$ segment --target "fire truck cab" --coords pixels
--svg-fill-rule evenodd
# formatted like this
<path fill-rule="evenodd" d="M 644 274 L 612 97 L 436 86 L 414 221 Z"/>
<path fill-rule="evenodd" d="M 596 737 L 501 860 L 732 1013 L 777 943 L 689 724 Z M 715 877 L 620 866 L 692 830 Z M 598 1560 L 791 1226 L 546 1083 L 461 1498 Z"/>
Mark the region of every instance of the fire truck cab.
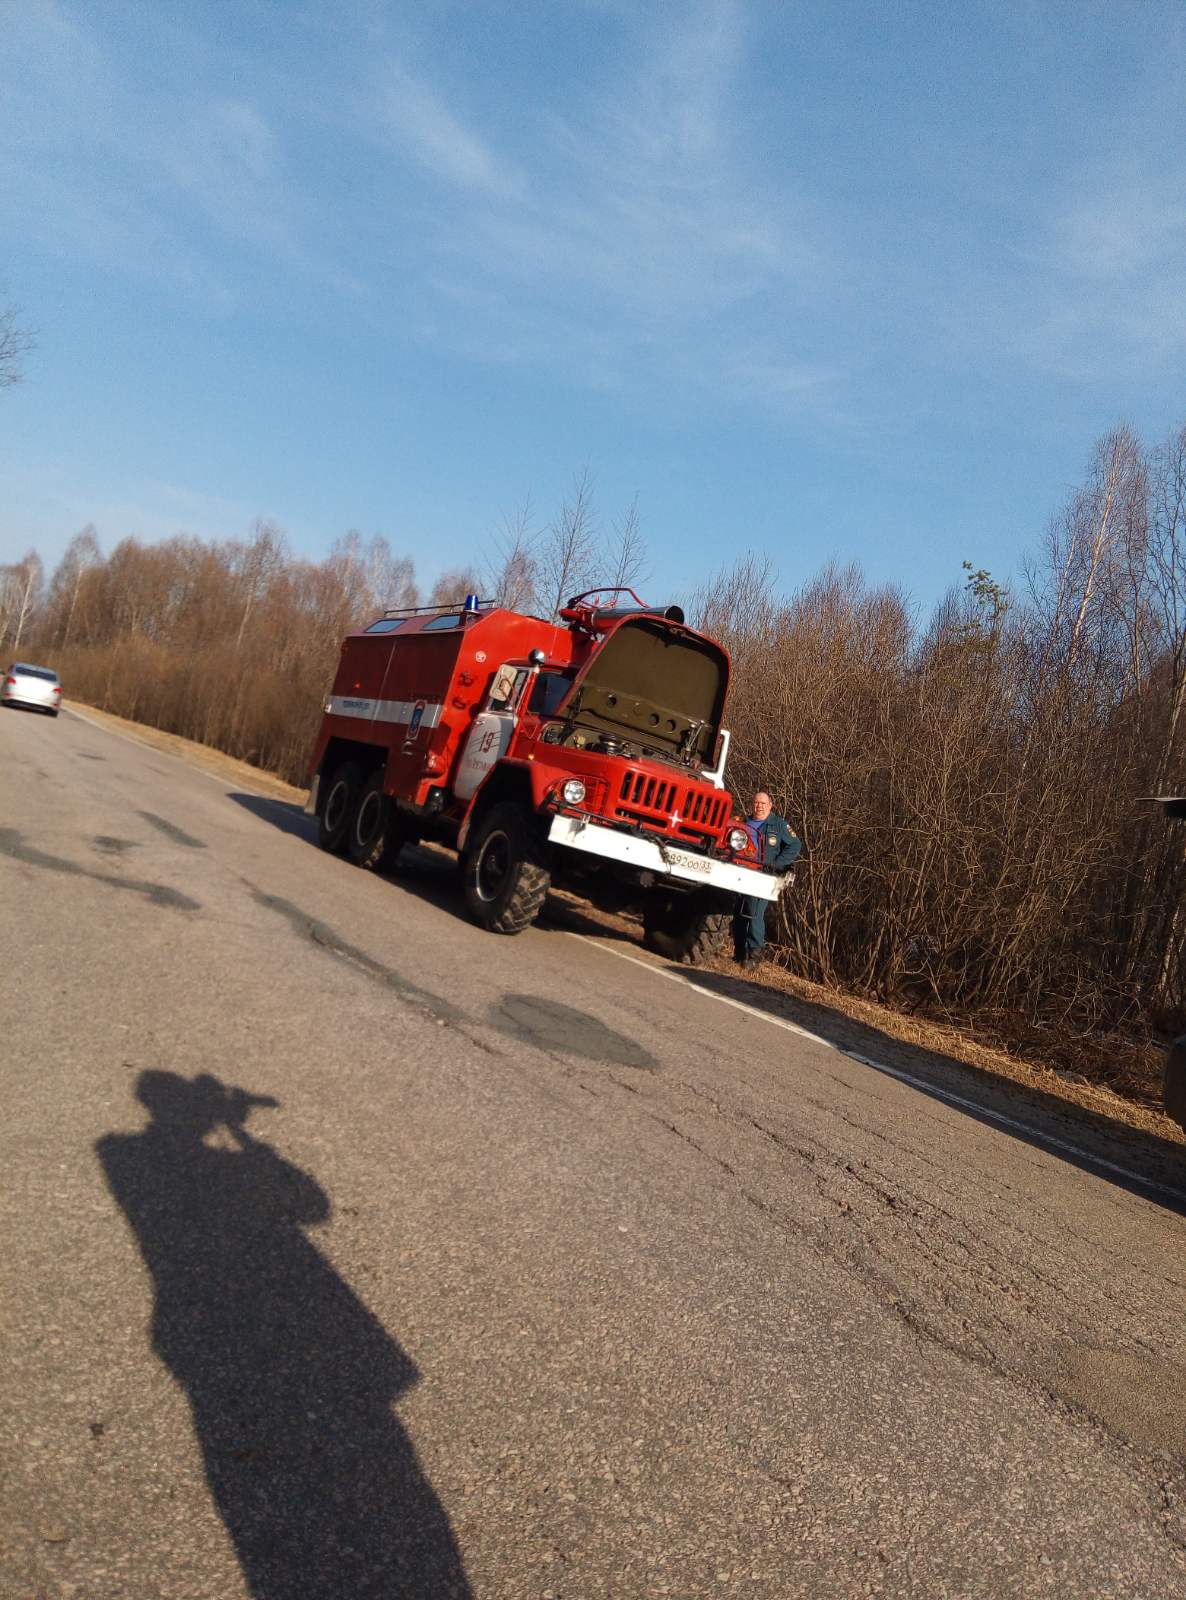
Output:
<path fill-rule="evenodd" d="M 559 623 L 524 615 L 469 596 L 457 606 L 391 610 L 346 639 L 311 763 L 308 811 L 318 817 L 319 843 L 364 868 L 393 867 L 406 844 L 433 839 L 460 852 L 468 912 L 484 928 L 511 935 L 534 921 L 552 884 L 581 893 L 604 909 L 641 908 L 647 945 L 674 960 L 706 958 L 724 943 L 738 895 L 777 900 L 784 881 L 763 868 L 722 780 L 729 735 L 721 726 L 729 675 L 728 653 L 716 642 L 688 627 L 678 607 L 647 608 L 630 589 L 578 594 L 561 610 Z"/>

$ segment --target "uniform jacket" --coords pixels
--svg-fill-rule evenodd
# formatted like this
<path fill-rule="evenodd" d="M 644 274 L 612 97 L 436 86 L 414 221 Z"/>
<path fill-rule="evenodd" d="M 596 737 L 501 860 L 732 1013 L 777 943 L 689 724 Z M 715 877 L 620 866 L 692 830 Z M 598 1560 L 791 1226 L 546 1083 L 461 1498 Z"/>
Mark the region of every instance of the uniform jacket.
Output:
<path fill-rule="evenodd" d="M 801 843 L 785 819 L 772 812 L 764 821 L 760 822 L 751 817 L 746 819 L 746 827 L 759 851 L 762 866 L 777 872 L 786 872 L 800 855 Z"/>

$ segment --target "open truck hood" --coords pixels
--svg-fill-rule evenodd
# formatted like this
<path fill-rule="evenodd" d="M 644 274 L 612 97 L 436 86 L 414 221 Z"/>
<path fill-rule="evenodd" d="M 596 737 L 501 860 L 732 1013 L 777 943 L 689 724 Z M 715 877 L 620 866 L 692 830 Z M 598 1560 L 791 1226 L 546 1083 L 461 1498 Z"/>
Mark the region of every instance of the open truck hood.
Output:
<path fill-rule="evenodd" d="M 712 764 L 722 717 L 729 672 L 728 657 L 718 644 L 662 619 L 641 615 L 626 619 L 607 636 L 576 681 L 563 713 L 577 723 L 643 746 L 668 759 L 688 757 L 702 765 Z"/>

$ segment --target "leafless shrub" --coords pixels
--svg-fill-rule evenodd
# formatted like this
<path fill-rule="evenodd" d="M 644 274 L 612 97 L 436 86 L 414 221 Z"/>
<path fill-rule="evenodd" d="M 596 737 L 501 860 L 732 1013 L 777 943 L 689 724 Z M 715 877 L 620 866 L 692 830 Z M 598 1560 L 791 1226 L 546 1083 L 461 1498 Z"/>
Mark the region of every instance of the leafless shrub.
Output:
<path fill-rule="evenodd" d="M 11 307 L 0 310 L 0 389 L 10 387 L 22 381 L 24 374 L 23 365 L 24 357 L 36 347 L 36 335 L 21 324 L 19 310 Z"/>
<path fill-rule="evenodd" d="M 831 568 L 789 596 L 780 593 L 768 560 L 745 556 L 699 595 L 695 617 L 732 651 L 733 788 L 769 788 L 805 839 L 804 862 L 779 935 L 788 962 L 805 975 L 905 1004 L 968 1014 L 1012 1015 L 1022 1025 L 1087 1035 L 1148 1020 L 1172 1026 L 1186 1008 L 1185 841 L 1135 797 L 1182 785 L 1186 655 L 1186 432 L 1148 453 L 1123 429 L 1098 445 L 1085 482 L 1056 519 L 1021 602 L 969 562 L 963 591 L 952 591 L 920 629 L 899 591 L 869 588 L 856 570 Z"/>

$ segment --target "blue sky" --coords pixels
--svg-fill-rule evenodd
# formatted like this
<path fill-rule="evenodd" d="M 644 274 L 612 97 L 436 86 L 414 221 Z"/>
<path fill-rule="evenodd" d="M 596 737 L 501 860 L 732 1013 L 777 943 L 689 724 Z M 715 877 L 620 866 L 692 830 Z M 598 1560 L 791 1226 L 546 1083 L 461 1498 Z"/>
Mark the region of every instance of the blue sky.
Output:
<path fill-rule="evenodd" d="M 1085 466 L 1093 439 L 1122 419 L 1155 442 L 1186 417 L 1186 5 L 1173 3 L 802 3 L 426 0 L 411 4 L 119 4 L 0 0 L 0 304 L 17 304 L 40 337 L 23 385 L 0 394 L 0 559 L 36 543 L 49 561 L 87 520 L 108 549 L 123 535 L 244 535 L 257 515 L 282 523 L 298 551 L 318 556 L 346 528 L 386 535 L 428 581 L 442 566 L 481 559 L 501 521 L 530 496 L 541 521 L 587 465 L 607 524 L 636 496 L 654 570 L 649 597 L 686 590 L 745 549 L 768 551 L 788 585 L 832 558 L 859 560 L 872 580 L 900 580 L 926 606 L 972 561 L 1010 577 Z"/>

